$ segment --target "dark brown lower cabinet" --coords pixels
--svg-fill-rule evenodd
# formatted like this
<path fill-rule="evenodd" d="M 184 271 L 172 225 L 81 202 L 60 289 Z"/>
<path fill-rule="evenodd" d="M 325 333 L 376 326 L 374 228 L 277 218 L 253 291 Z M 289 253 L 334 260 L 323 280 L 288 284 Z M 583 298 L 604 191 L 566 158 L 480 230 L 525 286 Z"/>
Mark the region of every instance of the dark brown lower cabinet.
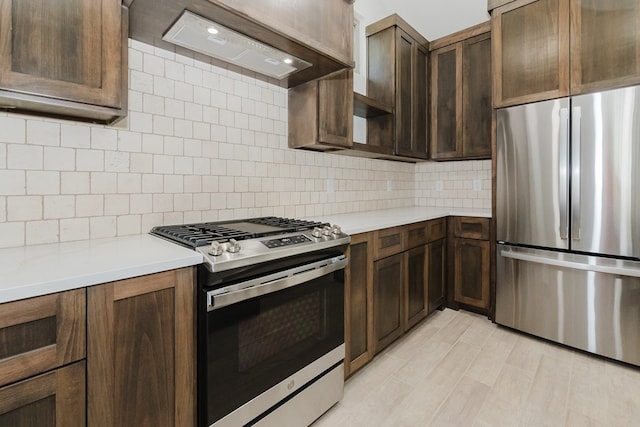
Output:
<path fill-rule="evenodd" d="M 446 244 L 446 239 L 441 239 L 428 244 L 428 271 L 427 312 L 428 314 L 437 309 L 442 309 L 446 304 Z"/>
<path fill-rule="evenodd" d="M 345 271 L 345 341 L 346 345 L 345 366 L 345 378 L 364 365 L 373 357 L 373 300 L 372 267 L 373 263 L 372 256 L 372 233 L 364 233 L 353 236 L 347 254 L 349 264 Z"/>
<path fill-rule="evenodd" d="M 490 314 L 490 245 L 489 238 L 490 218 L 454 217 L 451 222 L 450 233 L 450 283 L 449 306 L 456 309 L 461 307 L 484 314 Z"/>
<path fill-rule="evenodd" d="M 156 274 L 94 286 L 87 289 L 87 360 L 88 426 L 97 427 L 154 425 L 159 426 L 195 426 L 195 312 L 194 271 L 191 267 Z"/>
<path fill-rule="evenodd" d="M 350 376 L 365 365 L 377 354 L 436 309 L 446 306 L 447 261 L 446 236 L 447 222 L 445 218 L 426 221 L 353 235 L 347 254 L 349 263 L 345 271 L 345 378 Z"/>
<path fill-rule="evenodd" d="M 426 316 L 428 307 L 427 296 L 428 270 L 429 270 L 428 259 L 428 246 L 424 245 L 410 250 L 406 252 L 406 272 L 407 270 L 405 297 L 405 308 L 404 312 L 405 330 L 410 328 L 416 324 Z"/>
<path fill-rule="evenodd" d="M 404 279 L 405 269 L 404 252 L 374 262 L 373 287 L 374 313 L 375 353 L 379 352 L 403 334 Z"/>
<path fill-rule="evenodd" d="M 457 302 L 472 306 L 482 310 L 488 310 L 489 306 L 489 261 L 490 254 L 489 241 L 456 238 L 454 244 L 455 259 L 454 268 L 454 297 Z"/>
<path fill-rule="evenodd" d="M 13 427 L 80 427 L 86 425 L 85 360 L 83 360 L 25 380 L 0 388 L 0 426 Z"/>

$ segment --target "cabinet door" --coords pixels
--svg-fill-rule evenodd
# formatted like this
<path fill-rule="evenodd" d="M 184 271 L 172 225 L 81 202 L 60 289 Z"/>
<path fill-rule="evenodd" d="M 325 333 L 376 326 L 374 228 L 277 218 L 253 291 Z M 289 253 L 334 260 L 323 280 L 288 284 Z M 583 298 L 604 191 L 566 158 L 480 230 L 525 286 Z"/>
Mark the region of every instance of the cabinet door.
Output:
<path fill-rule="evenodd" d="M 456 302 L 468 305 L 484 311 L 489 309 L 490 255 L 490 246 L 488 241 L 470 239 L 456 238 L 454 241 L 454 298 Z"/>
<path fill-rule="evenodd" d="M 409 329 L 425 317 L 427 313 L 427 287 L 428 281 L 427 246 L 422 246 L 407 251 L 406 256 L 406 276 L 405 285 L 406 283 L 405 296 L 404 312 L 405 330 Z"/>
<path fill-rule="evenodd" d="M 395 133 L 395 145 L 394 154 L 403 155 L 411 155 L 413 151 L 412 144 L 413 100 L 412 75 L 413 77 L 413 52 L 415 41 L 399 28 L 395 31 L 397 35 L 396 78 L 395 84 L 396 88 Z"/>
<path fill-rule="evenodd" d="M 396 101 L 396 69 L 397 44 L 396 27 L 390 27 L 367 37 L 367 96 L 385 105 L 393 107 L 395 114 L 381 115 L 367 120 L 367 144 L 376 148 L 382 152 L 392 155 L 394 150 L 395 128 L 397 110 Z"/>
<path fill-rule="evenodd" d="M 0 426 L 23 427 L 31 426 L 46 427 L 82 427 L 86 425 L 85 361 L 80 361 L 41 375 L 4 387 L 0 389 Z"/>
<path fill-rule="evenodd" d="M 569 95 L 569 0 L 518 0 L 497 8 L 493 11 L 492 20 L 494 51 L 494 108 L 561 97 Z"/>
<path fill-rule="evenodd" d="M 81 359 L 85 357 L 86 305 L 84 288 L 13 302 L 0 304 L 0 386 L 14 382 Z"/>
<path fill-rule="evenodd" d="M 429 118 L 428 110 L 429 98 L 429 51 L 418 43 L 415 42 L 413 52 L 413 87 L 412 91 L 413 95 L 412 139 L 411 156 L 419 158 L 428 158 L 428 140 Z"/>
<path fill-rule="evenodd" d="M 353 96 L 346 96 L 352 92 L 353 82 L 352 70 L 345 70 L 324 78 L 308 82 L 289 89 L 288 94 L 288 143 L 290 148 L 304 148 L 322 151 L 331 151 L 338 147 L 351 147 L 353 143 Z"/>
<path fill-rule="evenodd" d="M 122 56 L 123 46 L 121 12 L 121 0 L 64 0 L 52 1 L 30 0 L 0 0 L 0 7 L 0 89 L 24 94 L 39 95 L 75 102 L 118 108 L 122 106 Z"/>
<path fill-rule="evenodd" d="M 463 137 L 462 158 L 491 158 L 492 101 L 491 50 L 491 43 L 490 32 L 462 41 L 463 95 L 463 120 L 462 129 Z"/>
<path fill-rule="evenodd" d="M 432 109 L 433 119 L 431 125 L 432 132 L 431 139 L 431 158 L 436 159 L 443 159 L 460 157 L 462 153 L 462 122 L 463 118 L 462 101 L 462 66 L 462 47 L 460 43 L 455 44 L 441 48 L 432 52 L 431 56 L 432 66 Z"/>
<path fill-rule="evenodd" d="M 87 291 L 88 316 L 87 353 L 88 426 L 135 426 L 146 425 L 169 426 L 195 426 L 195 294 L 192 268 L 185 268 L 91 287 Z"/>
<path fill-rule="evenodd" d="M 346 70 L 332 76 L 318 80 L 318 136 L 319 142 L 338 146 L 351 147 L 353 144 L 353 96 L 350 96 L 353 90 L 353 79 L 351 70 Z M 307 117 L 300 117 L 301 120 L 314 120 Z M 293 112 L 293 114 L 299 114 L 299 112 Z"/>
<path fill-rule="evenodd" d="M 615 87 L 636 84 L 640 81 L 640 2 L 633 0 L 571 0 L 571 48 L 571 94 L 577 94 Z"/>
<path fill-rule="evenodd" d="M 404 252 L 396 255 L 374 262 L 374 287 L 373 291 L 374 301 L 374 321 L 375 343 L 375 353 L 379 352 L 400 336 L 403 332 L 403 312 L 404 264 Z"/>
<path fill-rule="evenodd" d="M 345 341 L 346 345 L 345 368 L 345 376 L 349 376 L 369 361 L 373 355 L 373 270 L 371 232 L 352 236 L 347 255 L 349 263 L 345 271 Z"/>
<path fill-rule="evenodd" d="M 443 307 L 445 303 L 446 266 L 446 260 L 445 239 L 432 242 L 428 246 L 428 289 L 427 293 L 428 305 L 427 313 L 432 313 L 435 309 Z"/>

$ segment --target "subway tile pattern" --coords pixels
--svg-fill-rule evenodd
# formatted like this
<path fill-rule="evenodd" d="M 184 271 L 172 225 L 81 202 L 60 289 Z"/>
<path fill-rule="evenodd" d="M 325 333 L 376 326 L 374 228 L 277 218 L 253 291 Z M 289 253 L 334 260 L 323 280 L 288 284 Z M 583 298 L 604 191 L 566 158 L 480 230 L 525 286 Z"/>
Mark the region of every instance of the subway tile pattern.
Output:
<path fill-rule="evenodd" d="M 491 160 L 472 160 L 474 161 L 430 162 L 417 164 L 415 176 L 416 206 L 431 206 L 453 208 L 474 208 L 491 209 Z"/>
<path fill-rule="evenodd" d="M 131 40 L 129 44 L 129 113 L 127 118 L 111 127 L 0 112 L 0 248 L 145 233 L 157 225 L 230 219 L 269 215 L 300 217 L 327 215 L 406 206 L 490 207 L 490 161 L 408 164 L 288 149 L 287 144 L 287 90 L 257 79 L 250 73 L 231 71 Z M 482 179 L 482 191 L 474 191 L 472 185 L 475 179 Z M 437 181 L 443 181 L 442 191 L 435 190 Z"/>

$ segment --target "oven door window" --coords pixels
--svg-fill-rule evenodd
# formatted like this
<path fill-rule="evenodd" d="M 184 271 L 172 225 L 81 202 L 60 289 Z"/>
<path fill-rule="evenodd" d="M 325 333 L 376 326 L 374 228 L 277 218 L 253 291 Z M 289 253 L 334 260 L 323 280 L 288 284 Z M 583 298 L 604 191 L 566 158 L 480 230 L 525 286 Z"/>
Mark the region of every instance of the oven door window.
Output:
<path fill-rule="evenodd" d="M 244 301 L 208 312 L 206 322 L 207 335 L 206 339 L 207 415 L 209 425 L 223 417 L 340 345 L 344 342 L 344 300 L 343 271 L 341 270 L 293 287 Z"/>

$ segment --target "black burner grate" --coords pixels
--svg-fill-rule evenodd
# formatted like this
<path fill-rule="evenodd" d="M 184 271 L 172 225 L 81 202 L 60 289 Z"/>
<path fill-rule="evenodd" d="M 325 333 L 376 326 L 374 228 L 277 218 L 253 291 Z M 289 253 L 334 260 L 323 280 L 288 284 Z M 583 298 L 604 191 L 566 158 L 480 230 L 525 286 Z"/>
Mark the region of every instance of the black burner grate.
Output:
<path fill-rule="evenodd" d="M 231 239 L 240 240 L 261 237 L 289 232 L 297 232 L 311 229 L 318 226 L 322 226 L 326 225 L 325 223 L 310 221 L 276 217 L 263 217 L 251 219 L 216 222 L 176 225 L 161 226 L 155 227 L 151 230 L 151 234 L 157 235 L 192 248 L 208 245 L 215 241 L 222 243 L 227 242 Z M 276 228 L 272 231 L 254 232 L 243 231 L 233 228 L 234 224 L 240 223 L 249 223 Z"/>

